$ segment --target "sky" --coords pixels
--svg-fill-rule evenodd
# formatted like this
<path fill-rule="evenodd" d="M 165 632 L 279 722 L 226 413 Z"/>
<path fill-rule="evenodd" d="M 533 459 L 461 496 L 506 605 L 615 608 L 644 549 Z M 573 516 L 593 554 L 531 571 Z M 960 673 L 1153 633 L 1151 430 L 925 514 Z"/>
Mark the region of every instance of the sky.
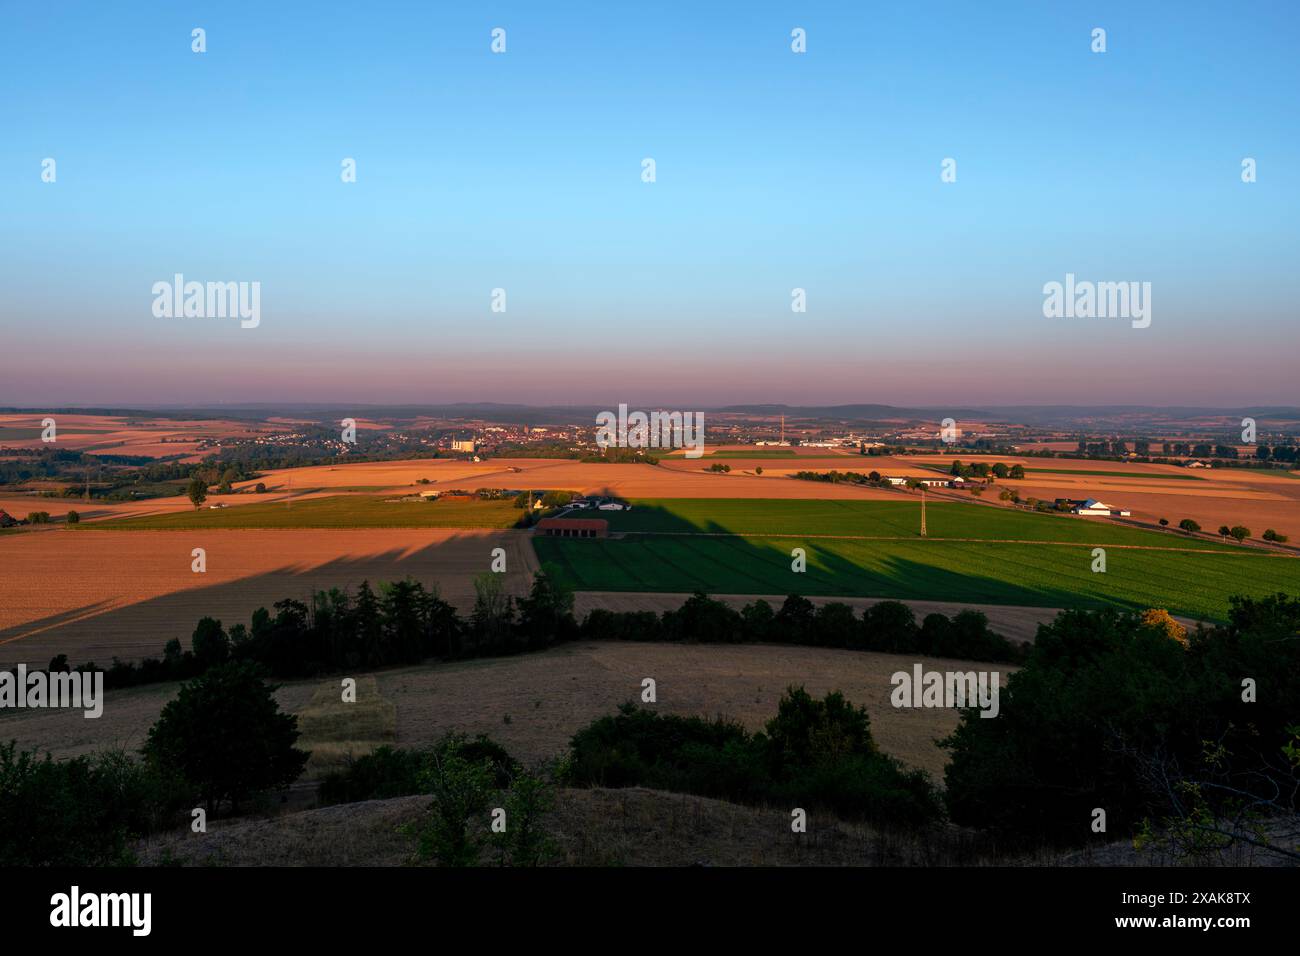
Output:
<path fill-rule="evenodd" d="M 735 402 L 940 404 L 1299 404 L 1300 304 L 1300 3 L 1173 2 L 685 3 L 132 3 L 0 4 L 0 406 L 203 404 L 226 402 L 506 402 L 710 406 Z M 260 283 L 260 321 L 155 315 L 153 286 L 180 273 L 187 281 Z M 1138 329 L 1125 317 L 1045 317 L 1045 283 L 1078 281 L 1150 283 L 1150 325 Z M 806 312 L 792 312 L 792 289 L 805 289 Z M 491 51 L 493 29 L 505 30 L 505 53 Z M 1094 28 L 1105 29 L 1106 52 L 1092 52 Z M 1255 160 L 1256 182 L 1241 181 L 1244 158 Z M 206 53 L 193 52 L 193 29 L 206 31 Z M 791 51 L 794 29 L 805 31 L 806 53 Z M 356 182 L 341 181 L 346 158 L 356 160 Z M 505 289 L 505 312 L 493 312 L 493 289 Z M 956 181 L 941 180 L 945 159 L 955 160 Z M 644 159 L 654 159 L 655 182 L 643 182 Z"/>

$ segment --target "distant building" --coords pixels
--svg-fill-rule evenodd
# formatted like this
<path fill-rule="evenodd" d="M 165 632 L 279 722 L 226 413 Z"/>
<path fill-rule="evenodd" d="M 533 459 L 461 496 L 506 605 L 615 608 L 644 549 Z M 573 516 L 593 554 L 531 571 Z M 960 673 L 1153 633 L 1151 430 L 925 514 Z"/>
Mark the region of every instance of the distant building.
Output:
<path fill-rule="evenodd" d="M 9 515 L 6 511 L 0 508 L 0 528 L 6 528 L 15 526 L 19 524 L 18 520 Z"/>
<path fill-rule="evenodd" d="M 554 537 L 602 538 L 608 537 L 608 523 L 605 519 L 589 518 L 543 518 L 537 525 L 538 534 Z"/>
<path fill-rule="evenodd" d="M 886 477 L 886 481 L 891 485 L 896 486 L 904 486 L 910 481 L 914 480 L 927 487 L 946 487 L 953 486 L 953 479 L 949 478 L 933 478 L 929 477 L 923 478 L 901 477 Z"/>
<path fill-rule="evenodd" d="M 1074 499 L 1055 499 L 1058 506 L 1067 505 L 1072 514 L 1098 516 L 1131 516 L 1131 511 L 1117 508 L 1095 499 L 1078 500 Z"/>
<path fill-rule="evenodd" d="M 453 439 L 451 445 L 452 451 L 462 453 L 473 454 L 476 450 L 476 444 L 473 438 L 467 439 Z"/>

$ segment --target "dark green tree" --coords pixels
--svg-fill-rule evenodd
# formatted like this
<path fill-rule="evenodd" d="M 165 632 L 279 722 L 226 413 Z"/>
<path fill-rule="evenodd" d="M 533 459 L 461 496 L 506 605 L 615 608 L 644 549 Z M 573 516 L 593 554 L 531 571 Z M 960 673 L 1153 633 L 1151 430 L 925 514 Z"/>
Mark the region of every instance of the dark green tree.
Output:
<path fill-rule="evenodd" d="M 221 665 L 182 685 L 177 697 L 166 705 L 150 731 L 142 753 L 162 774 L 173 773 L 185 781 L 214 814 L 222 801 L 229 801 L 232 812 L 254 795 L 273 789 L 284 789 L 299 776 L 310 754 L 294 747 L 299 735 L 296 716 L 282 713 L 274 696 L 277 686 L 265 683 L 256 665 L 248 662 Z"/>

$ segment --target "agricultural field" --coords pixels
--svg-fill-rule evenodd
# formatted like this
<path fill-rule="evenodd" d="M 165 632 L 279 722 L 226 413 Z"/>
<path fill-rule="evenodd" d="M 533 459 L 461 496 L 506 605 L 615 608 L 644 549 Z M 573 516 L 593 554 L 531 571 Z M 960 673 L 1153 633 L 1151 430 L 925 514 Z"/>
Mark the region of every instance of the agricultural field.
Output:
<path fill-rule="evenodd" d="M 249 437 L 271 431 L 271 427 L 262 423 L 235 420 L 199 419 L 194 420 L 132 416 L 63 413 L 45 414 L 0 414 L 0 442 L 14 448 L 42 448 L 43 419 L 51 416 L 56 422 L 56 447 L 87 453 L 169 458 L 187 462 L 198 462 L 214 442 L 230 437 Z"/>
<path fill-rule="evenodd" d="M 358 676 L 358 720 L 339 722 L 337 680 L 286 682 L 277 694 L 282 706 L 299 714 L 323 768 L 345 753 L 359 753 L 385 742 L 405 747 L 428 746 L 448 731 L 487 733 L 528 764 L 561 756 L 574 732 L 639 696 L 642 678 L 652 675 L 657 681 L 659 711 L 685 715 L 727 715 L 755 731 L 774 715 L 781 695 L 791 685 L 801 685 L 817 697 L 837 689 L 869 711 L 873 735 L 883 750 L 940 780 L 947 755 L 934 742 L 956 728 L 957 711 L 943 708 L 896 708 L 889 704 L 890 674 L 909 667 L 915 658 L 869 652 L 794 646 L 582 642 L 527 655 L 415 666 Z M 15 711 L 0 716 L 0 737 L 68 757 L 89 751 L 109 740 L 138 748 L 164 704 L 176 694 L 177 684 L 161 684 L 109 692 L 102 719 L 89 722 L 73 711 Z M 970 663 L 933 658 L 926 664 L 942 670 L 966 670 Z M 1016 668 L 998 664 L 1004 676 Z"/>
<path fill-rule="evenodd" d="M 740 473 L 746 463 L 733 460 L 731 474 L 710 473 L 702 460 L 664 459 L 659 464 L 582 462 L 569 459 L 537 458 L 498 458 L 476 463 L 446 459 L 420 459 L 274 470 L 260 478 L 236 484 L 236 491 L 246 491 L 261 480 L 270 494 L 282 495 L 298 490 L 323 493 L 354 486 L 383 487 L 392 493 L 455 488 L 472 490 L 483 487 L 529 490 L 568 490 L 584 494 L 604 494 L 622 497 L 857 498 L 889 497 L 889 492 L 843 485 L 836 486 L 789 480 L 783 472 L 769 474 L 766 466 L 763 476 Z M 782 459 L 782 467 L 790 466 L 791 459 Z M 845 461 L 859 461 L 856 456 L 845 456 Z M 415 484 L 427 478 L 429 486 Z M 791 472 L 808 466 L 788 467 Z"/>
<path fill-rule="evenodd" d="M 972 605 L 991 604 L 1050 607 L 1162 607 L 1178 615 L 1209 621 L 1225 619 L 1231 595 L 1262 595 L 1278 591 L 1300 594 L 1300 559 L 1239 551 L 1162 551 L 1109 546 L 1106 573 L 1093 573 L 1091 547 L 1025 543 L 718 536 L 651 536 L 587 541 L 539 538 L 533 542 L 540 561 L 555 565 L 562 580 L 575 589 L 623 591 L 695 591 L 762 594 L 789 593 L 940 600 Z M 798 546 L 807 552 L 807 572 L 791 572 L 791 551 Z"/>
<path fill-rule="evenodd" d="M 902 459 L 883 459 L 875 468 L 883 474 L 918 474 L 918 468 L 927 465 L 946 473 L 954 458 L 967 462 L 1021 464 L 1028 470 L 1024 480 L 998 479 L 994 487 L 1014 489 L 1023 498 L 1095 498 L 1132 511 L 1133 518 L 1153 525 L 1163 518 L 1175 526 L 1184 518 L 1191 518 L 1210 531 L 1222 525 L 1245 525 L 1257 538 L 1268 528 L 1289 536 L 1292 542 L 1300 541 L 1300 484 L 1294 472 L 1237 468 L 1187 469 L 1171 465 L 1094 461 L 1072 463 L 1011 456 L 962 456 L 958 454 L 908 456 Z"/>
<path fill-rule="evenodd" d="M 520 520 L 523 513 L 509 500 L 461 500 L 403 501 L 368 495 L 335 495 L 288 502 L 253 503 L 214 510 L 207 507 L 117 520 L 96 525 L 96 529 L 135 531 L 154 530 L 337 528 L 510 528 Z M 220 496 L 209 501 L 224 501 Z"/>
<path fill-rule="evenodd" d="M 938 501 L 927 506 L 928 538 L 919 537 L 919 500 L 876 502 L 734 501 L 637 501 L 629 513 L 610 513 L 612 529 L 627 536 L 591 541 L 539 538 L 533 542 L 540 561 L 554 565 L 567 584 L 581 591 L 694 591 L 742 594 L 798 593 L 1052 608 L 1080 606 L 1162 607 L 1191 619 L 1223 620 L 1233 594 L 1300 593 L 1300 559 L 1177 534 L 1147 531 L 1106 522 Z M 791 551 L 798 546 L 807 552 L 807 571 L 791 571 Z M 1107 548 L 1105 574 L 1092 571 L 1093 547 Z"/>
<path fill-rule="evenodd" d="M 528 534 L 515 531 L 426 529 L 329 529 L 140 531 L 123 533 L 102 530 L 55 528 L 47 531 L 0 535 L 0 577 L 4 583 L 4 601 L 0 603 L 0 668 L 23 662 L 43 666 L 57 653 L 66 653 L 72 662 L 94 661 L 107 666 L 115 656 L 127 660 L 159 655 L 168 639 L 177 638 L 187 645 L 199 618 L 210 615 L 228 625 L 249 621 L 254 610 L 287 598 L 308 601 L 313 591 L 335 587 L 355 589 L 365 579 L 373 586 L 410 577 L 440 589 L 441 596 L 467 614 L 473 603 L 473 578 L 489 570 L 493 548 L 506 549 L 505 589 L 513 595 L 526 591 L 536 565 Z M 192 549 L 206 550 L 206 572 L 192 571 Z"/>
<path fill-rule="evenodd" d="M 637 499 L 628 512 L 601 512 L 613 532 L 658 533 L 792 535 L 897 538 L 919 538 L 921 504 L 919 496 L 896 496 L 890 501 L 828 500 Z M 1236 549 L 1235 545 L 1185 535 L 1149 531 L 1104 521 L 999 508 L 959 502 L 929 500 L 926 506 L 927 534 L 930 539 L 972 539 L 1142 546 L 1204 550 Z"/>

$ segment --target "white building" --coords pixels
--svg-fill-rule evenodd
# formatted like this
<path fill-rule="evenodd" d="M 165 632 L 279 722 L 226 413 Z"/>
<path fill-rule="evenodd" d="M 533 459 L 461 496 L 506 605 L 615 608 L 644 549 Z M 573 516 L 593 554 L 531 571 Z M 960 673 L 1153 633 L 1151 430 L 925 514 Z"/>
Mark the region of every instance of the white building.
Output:
<path fill-rule="evenodd" d="M 1119 509 L 1095 499 L 1088 499 L 1081 502 L 1074 502 L 1074 506 L 1071 510 L 1073 514 L 1086 515 L 1109 516 L 1128 516 L 1132 513 L 1128 510 Z"/>

